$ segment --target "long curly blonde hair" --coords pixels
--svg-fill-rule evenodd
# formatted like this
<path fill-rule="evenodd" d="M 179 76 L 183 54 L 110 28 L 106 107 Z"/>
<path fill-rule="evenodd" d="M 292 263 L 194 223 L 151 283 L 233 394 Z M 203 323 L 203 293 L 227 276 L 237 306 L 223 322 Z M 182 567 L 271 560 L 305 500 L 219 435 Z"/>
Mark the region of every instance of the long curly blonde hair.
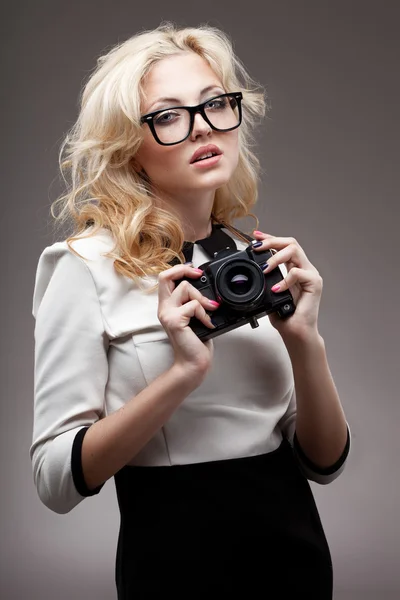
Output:
<path fill-rule="evenodd" d="M 97 64 L 81 92 L 78 118 L 61 145 L 59 156 L 60 170 L 68 191 L 51 205 L 51 214 L 60 225 L 72 224 L 72 232 L 67 241 L 72 251 L 71 243 L 78 238 L 94 236 L 101 228 L 109 229 L 116 244 L 107 255 L 113 258 L 117 272 L 133 279 L 149 275 L 155 275 L 168 268 L 172 259 L 184 260 L 182 249 L 184 235 L 180 221 L 172 212 L 165 209 L 151 188 L 151 182 L 133 168 L 134 158 L 144 136 L 140 122 L 143 79 L 156 62 L 168 56 L 182 52 L 192 51 L 204 58 L 220 79 L 225 90 L 243 92 L 243 119 L 239 132 L 239 159 L 237 168 L 227 184 L 216 190 L 212 214 L 215 221 L 231 225 L 235 219 L 247 216 L 257 199 L 259 161 L 251 149 L 253 142 L 251 131 L 257 119 L 265 114 L 265 91 L 255 83 L 233 51 L 232 44 L 227 35 L 218 29 L 210 26 L 179 28 L 170 23 L 164 23 L 154 30 L 142 32 L 115 46 L 97 60 Z"/>

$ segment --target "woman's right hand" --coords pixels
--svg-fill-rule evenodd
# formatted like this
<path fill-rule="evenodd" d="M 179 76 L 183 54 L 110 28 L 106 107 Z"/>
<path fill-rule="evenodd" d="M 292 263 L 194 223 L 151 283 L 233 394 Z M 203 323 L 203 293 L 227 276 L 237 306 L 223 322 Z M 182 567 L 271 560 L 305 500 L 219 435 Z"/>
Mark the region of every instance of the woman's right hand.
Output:
<path fill-rule="evenodd" d="M 202 275 L 202 271 L 191 266 L 180 264 L 162 272 L 159 276 L 158 299 L 158 317 L 169 338 L 175 354 L 175 364 L 183 367 L 188 374 L 201 380 L 207 372 L 211 364 L 213 353 L 213 344 L 211 339 L 203 343 L 188 325 L 191 318 L 195 317 L 207 327 L 213 329 L 214 327 L 206 310 L 214 310 L 219 307 L 217 303 L 213 303 L 187 281 L 183 281 L 177 287 L 175 282 L 185 277 L 197 279 Z"/>

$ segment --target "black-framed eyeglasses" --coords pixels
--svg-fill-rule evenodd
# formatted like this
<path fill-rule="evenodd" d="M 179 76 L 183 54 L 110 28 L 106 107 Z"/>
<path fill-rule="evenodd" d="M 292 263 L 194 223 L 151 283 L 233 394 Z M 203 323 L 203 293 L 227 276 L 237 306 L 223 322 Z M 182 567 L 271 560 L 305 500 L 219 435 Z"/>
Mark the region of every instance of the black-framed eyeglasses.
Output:
<path fill-rule="evenodd" d="M 191 133 L 193 128 L 195 115 L 199 112 L 213 130 L 226 132 L 236 129 L 241 124 L 242 118 L 242 112 L 241 101 L 243 96 L 241 92 L 227 93 L 212 98 L 196 106 L 179 106 L 162 109 L 143 115 L 140 120 L 141 123 L 147 123 L 156 141 L 162 145 L 172 145 L 180 143 L 187 139 Z"/>

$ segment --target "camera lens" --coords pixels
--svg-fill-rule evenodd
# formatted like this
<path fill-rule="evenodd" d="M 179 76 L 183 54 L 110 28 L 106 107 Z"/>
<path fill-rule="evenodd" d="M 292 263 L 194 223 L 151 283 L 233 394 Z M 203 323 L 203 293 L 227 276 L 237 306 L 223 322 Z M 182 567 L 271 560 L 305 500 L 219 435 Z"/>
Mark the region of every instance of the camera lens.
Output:
<path fill-rule="evenodd" d="M 234 273 L 235 269 L 234 268 L 230 274 L 229 272 L 229 279 L 227 279 L 227 284 L 229 289 L 233 294 L 242 295 L 246 294 L 250 291 L 251 287 L 251 279 L 244 273 L 242 268 L 239 273 Z"/>
<path fill-rule="evenodd" d="M 231 259 L 223 264 L 216 275 L 215 281 L 218 292 L 224 302 L 230 305 L 237 310 L 242 310 L 255 304 L 260 299 L 264 292 L 265 284 L 265 279 L 263 274 L 259 267 L 253 262 L 242 259 Z"/>

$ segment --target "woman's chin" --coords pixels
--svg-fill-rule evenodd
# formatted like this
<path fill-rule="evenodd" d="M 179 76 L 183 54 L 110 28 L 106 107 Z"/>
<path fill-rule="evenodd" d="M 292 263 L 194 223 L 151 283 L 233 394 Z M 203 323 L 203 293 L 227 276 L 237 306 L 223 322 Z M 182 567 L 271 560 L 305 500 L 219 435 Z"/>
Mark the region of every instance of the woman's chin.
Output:
<path fill-rule="evenodd" d="M 206 173 L 202 173 L 202 177 L 198 177 L 194 183 L 194 188 L 200 190 L 207 191 L 215 190 L 227 184 L 231 178 L 231 174 L 221 173 L 215 173 L 210 172 Z"/>
<path fill-rule="evenodd" d="M 230 178 L 227 174 L 208 173 L 203 175 L 205 176 L 187 179 L 176 177 L 176 185 L 172 186 L 168 185 L 163 186 L 157 191 L 161 192 L 161 196 L 165 195 L 165 196 L 176 199 L 180 198 L 198 196 L 200 197 L 214 193 L 218 189 L 225 185 L 229 182 Z"/>

